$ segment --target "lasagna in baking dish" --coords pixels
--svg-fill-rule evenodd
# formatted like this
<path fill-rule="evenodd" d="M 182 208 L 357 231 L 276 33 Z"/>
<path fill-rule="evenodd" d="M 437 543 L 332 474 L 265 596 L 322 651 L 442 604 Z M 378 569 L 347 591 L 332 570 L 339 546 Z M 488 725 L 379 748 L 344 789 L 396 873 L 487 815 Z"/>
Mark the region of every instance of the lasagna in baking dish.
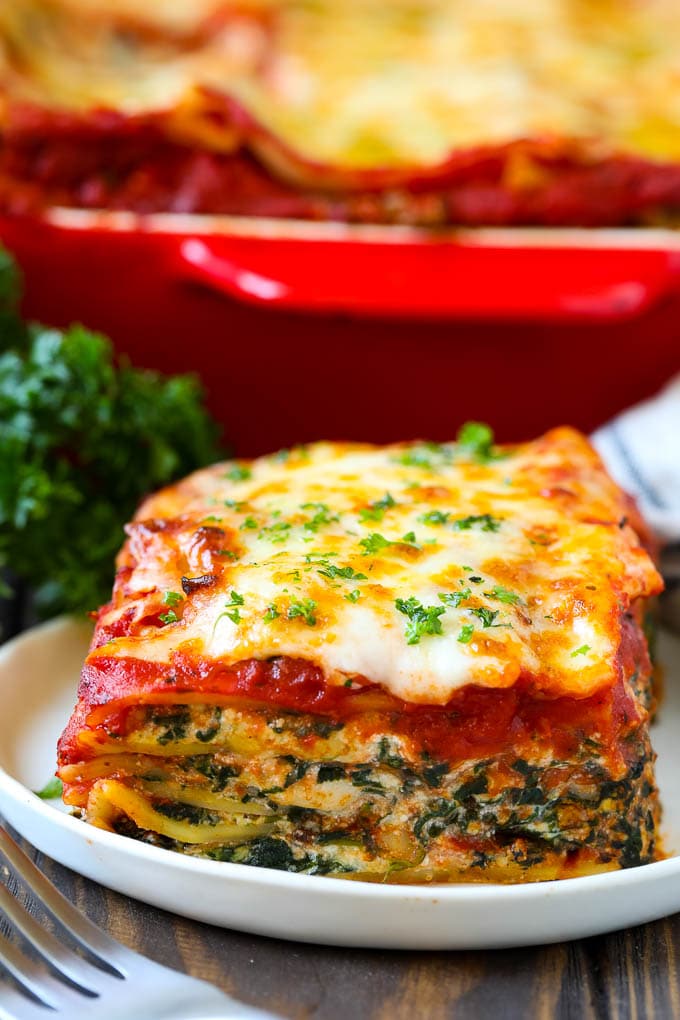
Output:
<path fill-rule="evenodd" d="M 547 880 L 639 865 L 657 857 L 658 805 L 648 728 L 652 703 L 651 667 L 644 630 L 646 600 L 660 591 L 661 580 L 644 546 L 645 530 L 628 498 L 614 485 L 585 437 L 565 427 L 512 449 L 493 447 L 488 429 L 471 423 L 454 442 L 375 446 L 325 442 L 260 458 L 214 465 L 149 498 L 128 527 L 111 602 L 101 609 L 80 684 L 77 706 L 59 745 L 59 769 L 67 802 L 97 826 L 197 857 L 348 878 L 402 882 Z"/>
<path fill-rule="evenodd" d="M 673 223 L 680 208 L 680 6 L 676 0 L 335 0 L 146 0 L 4 0 L 0 13 L 0 209 L 20 214 L 55 205 L 145 212 L 188 212 L 420 225 L 475 224 L 603 225 Z"/>

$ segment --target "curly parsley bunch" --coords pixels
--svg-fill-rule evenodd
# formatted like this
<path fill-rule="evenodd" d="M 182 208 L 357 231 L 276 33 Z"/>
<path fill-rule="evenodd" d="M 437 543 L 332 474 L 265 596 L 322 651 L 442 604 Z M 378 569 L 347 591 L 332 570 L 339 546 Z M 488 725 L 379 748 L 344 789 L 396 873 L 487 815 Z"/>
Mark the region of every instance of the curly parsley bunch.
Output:
<path fill-rule="evenodd" d="M 108 339 L 76 325 L 64 331 L 21 322 L 17 309 L 20 282 L 11 258 L 0 249 L 0 564 L 33 587 L 40 615 L 93 609 L 108 597 L 113 577 L 113 559 L 123 540 L 123 527 L 144 494 L 220 457 L 217 427 L 204 408 L 202 388 L 193 376 L 168 377 L 116 362 Z"/>

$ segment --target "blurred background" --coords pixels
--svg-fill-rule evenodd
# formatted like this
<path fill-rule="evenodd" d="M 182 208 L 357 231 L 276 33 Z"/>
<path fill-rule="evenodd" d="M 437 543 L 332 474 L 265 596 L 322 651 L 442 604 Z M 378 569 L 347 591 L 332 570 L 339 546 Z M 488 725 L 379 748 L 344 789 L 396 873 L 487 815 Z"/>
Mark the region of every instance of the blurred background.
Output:
<path fill-rule="evenodd" d="M 58 326 L 77 320 L 108 334 L 135 363 L 169 372 L 197 371 L 207 387 L 208 403 L 240 455 L 322 437 L 386 440 L 415 436 L 448 439 L 465 418 L 489 420 L 502 440 L 523 439 L 562 421 L 589 430 L 656 389 L 680 367 L 677 333 L 680 252 L 674 229 L 680 203 L 680 7 L 675 0 L 393 0 L 241 0 L 148 0 L 5 0 L 0 11 L 0 237 L 24 269 L 24 314 Z"/>

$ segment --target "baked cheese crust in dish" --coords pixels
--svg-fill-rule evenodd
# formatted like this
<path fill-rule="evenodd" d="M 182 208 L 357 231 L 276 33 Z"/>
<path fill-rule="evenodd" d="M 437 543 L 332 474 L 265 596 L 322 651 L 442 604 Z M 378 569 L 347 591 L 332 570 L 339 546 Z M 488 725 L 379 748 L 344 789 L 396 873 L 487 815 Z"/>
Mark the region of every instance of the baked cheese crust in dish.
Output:
<path fill-rule="evenodd" d="M 673 222 L 680 205 L 680 7 L 676 0 L 317 0 L 244 0 L 236 4 L 210 0 L 33 0 L 5 0 L 0 9 L 0 208 L 20 213 L 52 205 L 150 211 L 196 212 L 411 224 L 624 224 Z"/>
<path fill-rule="evenodd" d="M 642 865 L 658 857 L 658 804 L 648 729 L 652 702 L 652 670 L 643 628 L 646 602 L 663 584 L 644 545 L 646 531 L 629 498 L 612 482 L 585 436 L 565 427 L 518 447 L 494 447 L 487 427 L 469 423 L 453 443 L 409 443 L 384 447 L 325 442 L 256 459 L 218 464 L 156 494 L 141 505 L 120 555 L 112 600 L 99 611 L 92 646 L 83 670 L 76 708 L 59 745 L 59 770 L 68 804 L 97 826 L 191 855 L 301 872 L 380 881 L 530 882 Z"/>

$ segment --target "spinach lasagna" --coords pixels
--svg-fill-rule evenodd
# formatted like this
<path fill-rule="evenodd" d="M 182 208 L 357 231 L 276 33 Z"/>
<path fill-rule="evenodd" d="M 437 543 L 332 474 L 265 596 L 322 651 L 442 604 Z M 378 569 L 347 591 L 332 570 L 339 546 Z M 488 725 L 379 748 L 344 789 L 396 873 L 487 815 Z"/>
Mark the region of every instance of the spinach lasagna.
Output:
<path fill-rule="evenodd" d="M 630 500 L 617 488 L 583 435 L 563 427 L 523 446 L 495 447 L 487 427 L 469 423 L 452 443 L 409 443 L 384 447 L 325 442 L 256 459 L 214 465 L 149 498 L 127 529 L 111 602 L 99 611 L 93 643 L 83 670 L 77 706 L 59 745 L 59 770 L 68 803 L 93 825 L 194 856 L 346 878 L 403 882 L 544 880 L 635 866 L 656 858 L 658 807 L 649 730 L 652 696 L 650 659 L 643 629 L 646 600 L 660 591 L 662 582 L 644 545 L 645 531 Z"/>
<path fill-rule="evenodd" d="M 675 222 L 680 205 L 680 6 L 676 0 L 343 0 L 146 0 L 2 0 L 0 16 L 0 208 L 17 214 L 56 205 L 146 212 L 190 212 L 423 225 L 472 224 L 650 224 Z"/>

